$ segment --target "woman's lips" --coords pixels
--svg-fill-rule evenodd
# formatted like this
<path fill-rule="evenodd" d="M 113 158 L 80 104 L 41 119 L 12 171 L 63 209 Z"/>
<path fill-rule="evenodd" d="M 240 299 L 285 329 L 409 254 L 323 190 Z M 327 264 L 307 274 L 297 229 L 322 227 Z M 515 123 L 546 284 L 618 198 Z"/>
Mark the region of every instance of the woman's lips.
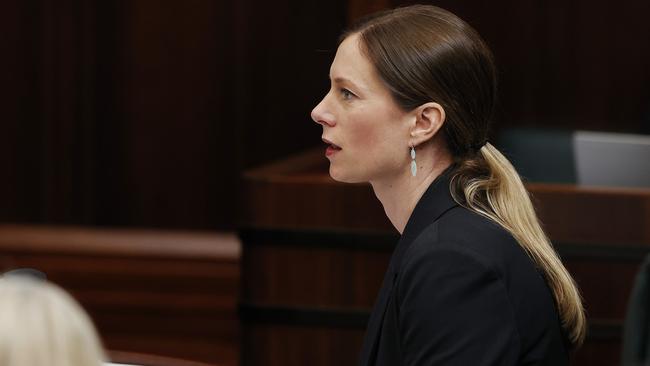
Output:
<path fill-rule="evenodd" d="M 338 147 L 333 145 L 329 145 L 326 149 L 326 153 L 325 151 L 326 156 L 330 156 L 341 150 L 343 150 L 342 149 Z"/>
<path fill-rule="evenodd" d="M 328 140 L 324 138 L 322 138 L 323 142 L 324 142 L 329 145 L 326 149 L 326 156 L 330 156 L 343 149 L 340 147 Z"/>

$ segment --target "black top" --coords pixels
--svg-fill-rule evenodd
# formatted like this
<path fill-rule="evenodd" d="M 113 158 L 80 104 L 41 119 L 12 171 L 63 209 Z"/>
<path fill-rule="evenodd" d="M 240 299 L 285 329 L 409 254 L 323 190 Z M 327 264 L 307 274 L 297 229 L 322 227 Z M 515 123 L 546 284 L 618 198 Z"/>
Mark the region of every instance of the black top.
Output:
<path fill-rule="evenodd" d="M 568 365 L 568 353 L 565 347 L 564 336 L 551 292 L 531 260 L 510 233 L 494 222 L 458 205 L 451 196 L 449 188 L 450 168 L 435 180 L 417 204 L 394 251 L 379 294 L 371 315 L 360 359 L 360 366 L 381 365 L 427 366 L 432 365 L 456 366 L 511 365 Z"/>

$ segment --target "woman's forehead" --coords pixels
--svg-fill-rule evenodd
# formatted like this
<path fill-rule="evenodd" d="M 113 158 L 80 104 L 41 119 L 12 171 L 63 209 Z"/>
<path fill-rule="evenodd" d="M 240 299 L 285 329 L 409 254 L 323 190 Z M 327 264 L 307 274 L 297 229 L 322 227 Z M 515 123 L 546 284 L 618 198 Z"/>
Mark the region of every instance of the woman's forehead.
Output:
<path fill-rule="evenodd" d="M 376 74 L 374 66 L 361 51 L 358 34 L 352 34 L 344 40 L 339 46 L 335 57 L 330 69 L 330 79 L 333 81 L 342 81 L 346 80 L 355 84 L 363 88 L 370 89 L 380 88 L 383 86 L 379 78 Z"/>

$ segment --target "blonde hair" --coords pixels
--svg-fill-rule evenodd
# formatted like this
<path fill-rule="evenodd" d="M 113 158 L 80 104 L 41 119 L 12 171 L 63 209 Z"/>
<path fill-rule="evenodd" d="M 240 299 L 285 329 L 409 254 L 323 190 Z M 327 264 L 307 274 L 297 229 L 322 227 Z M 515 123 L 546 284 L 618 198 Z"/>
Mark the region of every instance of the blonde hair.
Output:
<path fill-rule="evenodd" d="M 493 145 L 486 143 L 479 151 L 475 158 L 462 160 L 452 179 L 451 192 L 455 200 L 467 208 L 484 216 L 497 223 L 510 232 L 545 276 L 547 282 L 553 293 L 563 326 L 568 331 L 571 342 L 576 345 L 582 344 L 586 331 L 586 320 L 579 291 L 571 276 L 565 268 L 541 226 L 527 191 L 514 167 Z"/>
<path fill-rule="evenodd" d="M 106 358 L 95 329 L 89 317 L 77 302 L 61 288 L 43 280 L 30 278 L 24 275 L 0 276 L 0 366 L 100 366 Z"/>
<path fill-rule="evenodd" d="M 443 106 L 447 117 L 442 129 L 447 147 L 458 165 L 450 188 L 455 200 L 460 204 L 494 221 L 510 232 L 544 275 L 554 297 L 563 326 L 573 344 L 578 345 L 583 341 L 586 331 L 586 321 L 579 292 L 570 275 L 563 265 L 541 227 L 527 192 L 514 168 L 499 151 L 487 142 L 488 132 L 496 102 L 497 74 L 491 51 L 476 31 L 461 19 L 446 10 L 431 5 L 415 5 L 372 14 L 343 33 L 341 40 L 352 34 L 359 34 L 362 50 L 387 86 L 396 102 L 403 110 L 408 111 L 433 100 Z"/>

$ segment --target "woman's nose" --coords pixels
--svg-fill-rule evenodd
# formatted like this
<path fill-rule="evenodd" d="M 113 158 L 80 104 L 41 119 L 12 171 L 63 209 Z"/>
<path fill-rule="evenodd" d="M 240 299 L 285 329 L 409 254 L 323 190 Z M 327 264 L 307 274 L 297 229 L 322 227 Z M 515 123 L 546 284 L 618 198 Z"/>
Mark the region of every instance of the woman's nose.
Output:
<path fill-rule="evenodd" d="M 335 126 L 335 120 L 333 114 L 327 110 L 326 100 L 327 96 L 314 108 L 311 112 L 311 116 L 312 120 L 318 124 L 322 125 L 326 125 L 330 127 Z"/>

